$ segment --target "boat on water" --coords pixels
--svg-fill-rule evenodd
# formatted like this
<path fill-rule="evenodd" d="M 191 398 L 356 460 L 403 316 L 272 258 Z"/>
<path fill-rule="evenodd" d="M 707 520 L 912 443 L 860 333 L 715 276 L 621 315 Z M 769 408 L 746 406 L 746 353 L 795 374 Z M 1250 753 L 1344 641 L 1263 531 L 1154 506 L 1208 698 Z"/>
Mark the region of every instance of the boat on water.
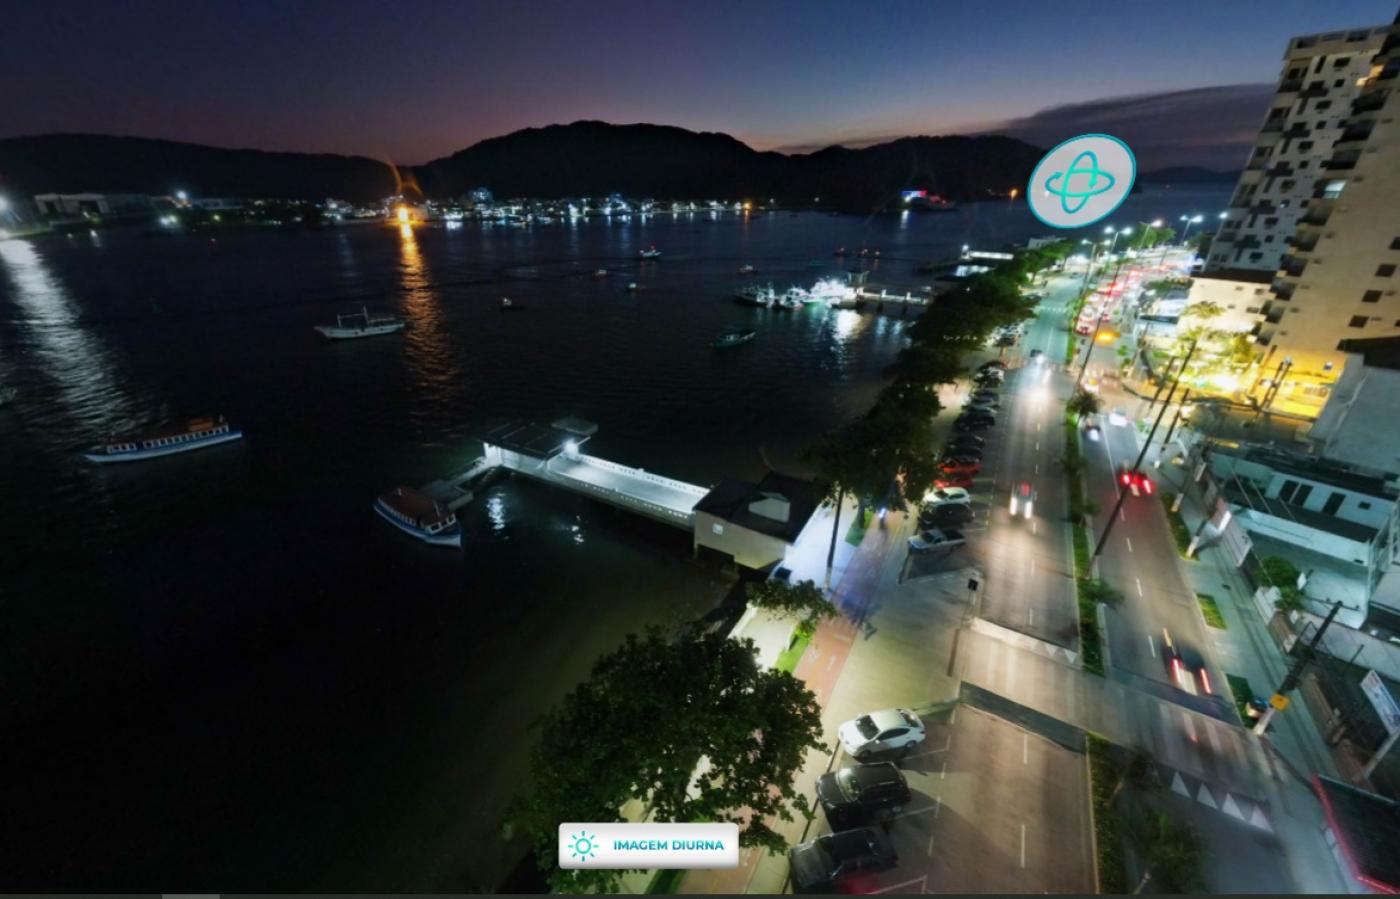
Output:
<path fill-rule="evenodd" d="M 182 424 L 163 427 L 138 435 L 113 439 L 103 446 L 82 455 L 89 461 L 102 464 L 145 460 L 200 449 L 241 439 L 243 435 L 241 431 L 231 427 L 223 417 L 194 419 Z"/>
<path fill-rule="evenodd" d="M 600 268 L 593 273 L 594 278 L 603 278 L 607 277 L 609 273 L 606 269 Z"/>
<path fill-rule="evenodd" d="M 711 346 L 716 349 L 735 347 L 752 341 L 756 336 L 756 331 L 749 329 L 732 329 L 722 333 L 712 342 Z"/>
<path fill-rule="evenodd" d="M 640 292 L 643 288 L 636 282 L 629 282 L 626 287 L 627 292 L 631 293 Z"/>
<path fill-rule="evenodd" d="M 370 314 L 365 306 L 360 312 L 345 314 L 337 314 L 337 325 L 319 325 L 314 328 L 326 338 L 331 340 L 354 339 L 395 333 L 404 329 L 407 323 L 393 315 L 381 314 Z"/>
<path fill-rule="evenodd" d="M 520 311 L 525 309 L 526 307 L 522 305 L 514 303 L 510 298 L 502 297 L 499 309 L 504 312 L 513 311 Z"/>
<path fill-rule="evenodd" d="M 771 308 L 777 300 L 777 293 L 770 284 L 766 286 L 750 285 L 739 288 L 734 295 L 735 301 L 741 304 L 767 308 Z"/>
<path fill-rule="evenodd" d="M 442 504 L 414 488 L 400 486 L 379 495 L 374 504 L 374 509 L 384 519 L 402 531 L 432 545 L 461 546 L 461 529 L 455 513 Z"/>
<path fill-rule="evenodd" d="M 774 304 L 774 308 L 791 311 L 802 308 L 809 300 L 809 292 L 794 285 L 777 297 Z"/>
<path fill-rule="evenodd" d="M 744 264 L 738 269 L 738 273 L 742 275 L 749 275 L 757 273 L 757 269 L 751 264 Z"/>
<path fill-rule="evenodd" d="M 654 246 L 652 246 L 639 252 L 639 257 L 642 259 L 656 259 L 661 257 L 662 253 Z"/>

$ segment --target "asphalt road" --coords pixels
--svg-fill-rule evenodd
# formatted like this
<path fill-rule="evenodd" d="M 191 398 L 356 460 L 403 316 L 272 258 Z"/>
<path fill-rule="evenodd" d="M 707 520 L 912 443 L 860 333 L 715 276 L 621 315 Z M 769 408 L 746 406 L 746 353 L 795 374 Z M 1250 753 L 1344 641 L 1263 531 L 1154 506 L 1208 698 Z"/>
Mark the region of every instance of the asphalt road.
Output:
<path fill-rule="evenodd" d="M 989 505 L 990 528 L 969 549 L 975 565 L 987 572 L 978 615 L 1002 626 L 1073 650 L 1078 646 L 1076 606 L 1067 519 L 1067 493 L 1059 461 L 1063 452 L 1062 405 L 1070 386 L 1062 365 L 1065 335 L 1064 317 L 1079 285 L 1078 279 L 1054 278 L 1018 346 L 1008 353 L 1009 370 L 996 426 L 987 432 L 990 452 L 976 487 Z M 1008 506 L 1013 488 L 1024 481 L 1037 491 L 1033 518 L 1012 517 Z M 1044 363 L 1027 362 L 1031 349 L 1043 352 Z"/>
<path fill-rule="evenodd" d="M 1105 613 L 1112 676 L 1158 696 L 1230 722 L 1236 719 L 1223 673 L 1209 657 L 1210 645 L 1194 591 L 1189 588 L 1158 491 L 1150 495 L 1128 494 L 1098 561 L 1100 577 L 1121 591 L 1125 599 Z M 1117 474 L 1120 464 L 1133 465 L 1146 438 L 1133 425 L 1147 403 L 1121 390 L 1112 379 L 1103 381 L 1102 441 L 1082 441 L 1087 491 L 1097 505 L 1090 546 L 1096 545 L 1123 488 Z M 1213 695 L 1207 694 L 1198 678 L 1196 696 L 1172 683 L 1165 648 L 1166 633 L 1177 647 L 1191 651 L 1204 662 Z M 1090 367 L 1114 360 L 1112 347 L 1097 350 Z M 1126 412 L 1127 425 L 1113 426 L 1108 413 L 1115 408 Z M 1169 411 L 1153 441 L 1159 447 L 1172 415 Z M 1150 452 L 1141 470 L 1157 484 Z"/>

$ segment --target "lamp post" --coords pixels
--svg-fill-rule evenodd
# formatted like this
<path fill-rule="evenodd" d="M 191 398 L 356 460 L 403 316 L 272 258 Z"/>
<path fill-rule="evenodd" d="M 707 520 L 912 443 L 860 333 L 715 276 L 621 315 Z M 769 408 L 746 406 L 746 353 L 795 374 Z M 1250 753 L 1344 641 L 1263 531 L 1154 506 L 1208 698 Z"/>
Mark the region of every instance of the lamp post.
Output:
<path fill-rule="evenodd" d="M 1186 243 L 1186 239 L 1189 234 L 1189 230 L 1192 224 L 1199 224 L 1205 219 L 1200 213 L 1189 217 L 1184 215 L 1180 217 L 1180 221 L 1187 223 L 1183 231 L 1182 240 L 1184 246 Z"/>

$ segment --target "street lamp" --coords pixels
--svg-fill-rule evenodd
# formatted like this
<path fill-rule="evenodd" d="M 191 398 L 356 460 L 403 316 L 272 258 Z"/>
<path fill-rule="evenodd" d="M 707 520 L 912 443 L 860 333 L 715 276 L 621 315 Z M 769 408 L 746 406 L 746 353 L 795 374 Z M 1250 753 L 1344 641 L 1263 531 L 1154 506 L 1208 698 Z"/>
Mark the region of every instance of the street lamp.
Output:
<path fill-rule="evenodd" d="M 1200 213 L 1193 216 L 1181 216 L 1179 220 L 1187 223 L 1183 231 L 1182 240 L 1183 246 L 1186 242 L 1186 238 L 1189 233 L 1189 230 L 1192 224 L 1199 224 L 1205 219 Z"/>

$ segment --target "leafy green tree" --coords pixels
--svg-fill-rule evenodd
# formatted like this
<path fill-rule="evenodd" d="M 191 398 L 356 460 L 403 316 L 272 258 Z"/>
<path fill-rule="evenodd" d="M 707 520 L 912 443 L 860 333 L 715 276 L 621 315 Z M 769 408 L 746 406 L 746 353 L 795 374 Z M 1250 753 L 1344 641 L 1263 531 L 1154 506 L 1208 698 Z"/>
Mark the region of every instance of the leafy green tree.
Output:
<path fill-rule="evenodd" d="M 590 676 L 537 722 L 539 738 L 531 754 L 531 787 L 513 808 L 513 817 L 533 838 L 539 864 L 556 893 L 615 892 L 624 871 L 558 869 L 557 830 L 560 822 L 609 822 L 622 820 L 622 807 L 633 800 L 650 805 L 654 821 L 671 822 L 706 820 L 733 822 L 740 826 L 740 844 L 781 851 L 787 842 L 765 819 L 793 820 L 793 809 L 805 815 L 810 809 L 794 782 L 808 750 L 824 748 L 819 707 L 813 694 L 790 674 L 759 668 L 753 644 L 710 633 L 671 641 L 653 628 L 596 661 Z"/>
<path fill-rule="evenodd" d="M 1147 750 L 1139 746 L 1134 748 L 1118 769 L 1119 775 L 1108 801 L 1110 805 L 1124 788 L 1130 787 L 1138 793 L 1149 793 L 1158 791 L 1161 787 L 1161 781 L 1153 758 Z"/>
<path fill-rule="evenodd" d="M 1203 868 L 1205 849 L 1199 834 L 1190 826 L 1173 818 L 1160 810 L 1148 810 L 1143 823 L 1136 828 L 1133 836 L 1144 863 L 1144 872 L 1133 893 L 1141 893 L 1150 881 L 1159 889 L 1170 892 L 1183 893 L 1196 891 L 1204 885 Z"/>
<path fill-rule="evenodd" d="M 1096 414 L 1100 411 L 1102 405 L 1100 397 L 1096 394 L 1081 388 L 1066 401 L 1066 409 L 1077 417 Z"/>
<path fill-rule="evenodd" d="M 760 608 L 780 614 L 801 618 L 799 627 L 812 632 L 821 621 L 837 614 L 837 609 L 811 579 L 794 584 L 771 579 L 749 584 L 746 597 L 750 603 Z"/>
<path fill-rule="evenodd" d="M 1285 612 L 1300 611 L 1305 607 L 1303 591 L 1297 586 L 1301 573 L 1294 563 L 1284 557 L 1270 556 L 1261 560 L 1259 566 L 1260 577 L 1266 585 L 1276 587 L 1279 591 L 1280 597 L 1276 604 L 1279 610 Z"/>

